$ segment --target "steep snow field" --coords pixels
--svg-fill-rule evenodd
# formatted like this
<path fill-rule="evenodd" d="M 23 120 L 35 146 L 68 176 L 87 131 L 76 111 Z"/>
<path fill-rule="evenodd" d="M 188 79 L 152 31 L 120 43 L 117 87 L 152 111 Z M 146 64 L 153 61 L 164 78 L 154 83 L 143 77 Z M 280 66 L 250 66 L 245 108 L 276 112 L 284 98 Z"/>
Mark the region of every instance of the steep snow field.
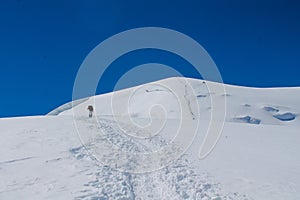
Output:
<path fill-rule="evenodd" d="M 170 78 L 137 87 L 76 101 L 73 105 L 69 103 L 64 105 L 44 116 L 0 119 L 1 148 L 0 165 L 0 199 L 123 199 L 243 199 L 300 199 L 300 161 L 299 152 L 300 148 L 299 117 L 300 88 L 277 88 L 261 89 L 224 85 L 224 90 L 209 90 L 222 85 L 206 81 L 180 78 Z M 105 147 L 120 149 L 134 155 L 138 153 L 151 153 L 169 144 L 179 127 L 183 125 L 187 135 L 194 131 L 192 122 L 199 119 L 199 125 L 193 142 L 188 150 L 181 157 L 162 169 L 151 172 L 138 174 L 116 170 L 112 166 L 117 163 L 123 165 L 138 162 L 138 158 L 126 157 L 125 162 L 122 156 L 112 151 L 102 160 L 97 157 Z M 203 159 L 198 158 L 200 147 L 207 131 L 212 114 L 214 101 L 220 103 L 226 102 L 225 124 L 219 141 L 211 153 Z M 95 108 L 95 117 L 88 119 L 87 107 L 91 103 Z M 155 164 L 149 161 L 142 164 L 146 168 Z M 133 126 L 128 116 L 140 126 Z M 164 125 L 158 132 L 153 127 Z M 171 154 L 177 147 L 169 148 Z M 146 126 L 153 123 L 157 126 Z"/>

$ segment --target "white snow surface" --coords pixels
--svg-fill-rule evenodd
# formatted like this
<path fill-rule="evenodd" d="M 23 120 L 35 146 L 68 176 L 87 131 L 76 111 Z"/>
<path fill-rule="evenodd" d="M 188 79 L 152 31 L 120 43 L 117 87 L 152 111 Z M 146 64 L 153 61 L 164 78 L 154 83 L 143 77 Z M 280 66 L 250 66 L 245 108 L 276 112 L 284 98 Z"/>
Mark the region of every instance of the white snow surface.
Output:
<path fill-rule="evenodd" d="M 209 85 L 221 86 L 221 84 L 201 80 L 182 78 L 171 78 L 140 86 L 76 101 L 73 108 L 68 103 L 44 116 L 9 118 L 0 118 L 0 179 L 0 199 L 71 199 L 132 200 L 153 199 L 157 200 L 204 199 L 260 199 L 265 200 L 300 199 L 300 119 L 300 88 L 252 88 L 224 85 L 225 92 L 208 91 Z M 199 119 L 200 121 L 196 136 L 189 150 L 171 164 L 157 171 L 139 174 L 119 171 L 101 162 L 87 150 L 78 134 L 79 129 L 98 138 L 91 145 L 106 144 L 123 149 L 130 153 L 155 151 L 168 143 L 175 133 L 181 119 L 188 121 Z M 198 152 L 212 115 L 212 99 L 222 102 L 226 98 L 226 114 L 224 127 L 220 139 L 211 153 L 204 159 L 198 159 Z M 130 118 L 143 126 L 157 121 L 166 123 L 160 134 L 143 139 L 131 135 L 141 133 L 140 129 L 129 124 L 121 129 L 113 118 L 126 119 Z M 93 105 L 95 109 L 94 118 L 88 119 L 87 105 Z M 184 127 L 188 133 L 192 127 Z M 199 104 L 199 111 L 193 106 Z M 118 158 L 117 154 L 110 157 Z M 112 97 L 114 109 L 112 110 Z M 160 108 L 164 107 L 163 113 Z"/>

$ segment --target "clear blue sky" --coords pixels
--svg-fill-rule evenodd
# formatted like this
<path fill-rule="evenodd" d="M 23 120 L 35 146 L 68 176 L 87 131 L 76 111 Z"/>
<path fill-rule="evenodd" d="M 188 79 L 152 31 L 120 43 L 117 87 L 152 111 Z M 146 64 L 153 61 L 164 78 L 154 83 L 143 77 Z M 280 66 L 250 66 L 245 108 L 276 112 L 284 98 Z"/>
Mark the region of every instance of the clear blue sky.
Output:
<path fill-rule="evenodd" d="M 205 1 L 200 0 L 186 1 L 166 1 L 162 0 L 140 1 L 100 1 L 92 0 L 86 1 L 46 0 L 42 1 L 22 0 L 1 0 L 0 5 L 0 88 L 1 92 L 0 117 L 44 114 L 56 107 L 71 100 L 73 83 L 77 72 L 83 60 L 92 49 L 102 41 L 111 36 L 122 31 L 138 27 L 151 26 L 165 27 L 179 31 L 188 35 L 198 41 L 210 54 L 219 68 L 225 83 L 240 85 L 261 87 L 288 86 L 300 86 L 300 2 L 288 0 L 270 1 L 259 0 L 243 1 L 221 1 L 217 0 Z M 182 64 L 180 60 L 170 55 L 161 56 L 159 52 L 152 51 L 143 53 L 139 52 L 116 61 L 104 78 L 105 87 L 99 89 L 99 93 L 111 91 L 116 81 L 107 77 L 118 77 L 126 62 L 127 70 L 136 65 L 153 61 L 171 65 Z M 186 76 L 197 77 L 191 69 L 184 72 Z"/>

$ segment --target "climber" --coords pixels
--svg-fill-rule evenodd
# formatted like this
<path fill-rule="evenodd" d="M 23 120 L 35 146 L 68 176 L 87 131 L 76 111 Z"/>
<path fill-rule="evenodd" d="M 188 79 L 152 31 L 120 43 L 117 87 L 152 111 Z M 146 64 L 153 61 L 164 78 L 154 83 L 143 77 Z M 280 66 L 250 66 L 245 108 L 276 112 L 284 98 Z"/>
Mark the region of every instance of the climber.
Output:
<path fill-rule="evenodd" d="M 93 106 L 91 105 L 89 105 L 87 109 L 89 110 L 89 117 L 91 118 L 93 114 Z"/>

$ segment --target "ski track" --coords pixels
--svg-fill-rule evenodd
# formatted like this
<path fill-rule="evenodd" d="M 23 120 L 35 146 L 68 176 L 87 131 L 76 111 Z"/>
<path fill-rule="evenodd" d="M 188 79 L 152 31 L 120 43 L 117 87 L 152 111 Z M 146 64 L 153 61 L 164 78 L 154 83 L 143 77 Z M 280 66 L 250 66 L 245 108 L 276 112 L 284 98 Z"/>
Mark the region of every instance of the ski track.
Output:
<path fill-rule="evenodd" d="M 200 199 L 207 200 L 230 200 L 228 199 L 244 200 L 249 199 L 246 195 L 242 195 L 237 193 L 224 193 L 221 188 L 221 185 L 210 180 L 209 176 L 204 173 L 202 174 L 196 173 L 186 155 L 184 155 L 170 165 L 158 171 L 140 174 L 117 171 L 99 162 L 94 158 L 90 156 L 87 150 L 82 146 L 70 149 L 70 153 L 77 159 L 83 161 L 92 161 L 83 172 L 88 176 L 93 177 L 93 180 L 83 184 L 83 188 L 74 199 L 79 200 L 141 200 L 145 199 L 154 200 L 162 200 L 169 199 L 176 200 L 187 199 L 196 200 Z M 77 121 L 84 123 L 87 129 L 93 129 L 93 131 L 98 131 L 102 130 L 103 135 L 89 145 L 96 145 L 100 140 L 113 146 L 117 146 L 121 149 L 130 152 L 150 152 L 168 143 L 158 135 L 148 139 L 139 140 L 138 138 L 128 136 L 120 129 L 114 121 L 107 119 L 101 119 L 97 125 L 84 118 L 82 118 Z M 129 132 L 139 131 L 133 127 L 127 126 Z"/>

